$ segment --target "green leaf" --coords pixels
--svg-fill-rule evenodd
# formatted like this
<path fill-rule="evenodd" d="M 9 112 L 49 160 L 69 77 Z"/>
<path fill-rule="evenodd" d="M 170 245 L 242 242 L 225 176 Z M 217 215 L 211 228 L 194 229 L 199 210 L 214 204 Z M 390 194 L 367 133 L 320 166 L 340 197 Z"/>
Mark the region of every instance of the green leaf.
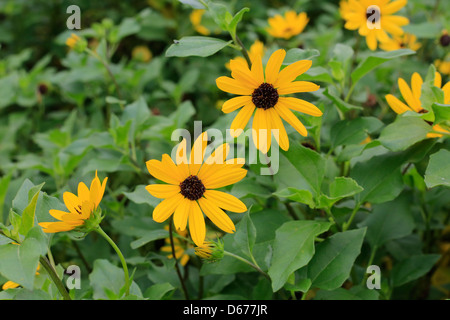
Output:
<path fill-rule="evenodd" d="M 434 124 L 439 124 L 446 121 L 450 121 L 450 104 L 433 103 L 432 106 L 431 106 L 435 117 L 434 122 Z"/>
<path fill-rule="evenodd" d="M 146 290 L 144 295 L 147 299 L 152 300 L 161 300 L 168 293 L 174 290 L 175 288 L 170 283 L 166 282 L 167 283 L 163 283 L 155 284 L 150 287 Z"/>
<path fill-rule="evenodd" d="M 425 173 L 425 182 L 428 188 L 432 188 L 439 185 L 450 187 L 450 150 L 441 149 L 441 150 L 431 155 L 428 166 Z"/>
<path fill-rule="evenodd" d="M 312 287 L 316 287 L 327 290 L 333 290 L 339 288 L 349 276 L 354 263 L 360 252 L 366 230 L 365 228 L 338 233 L 333 235 L 317 245 L 316 252 L 307 267 L 307 278 L 312 279 Z"/>
<path fill-rule="evenodd" d="M 219 51 L 225 47 L 232 42 L 231 40 L 227 42 L 220 39 L 210 37 L 194 36 L 184 37 L 179 40 L 176 40 L 174 44 L 171 45 L 166 52 L 166 57 L 181 57 L 194 56 L 207 57 L 212 55 Z"/>
<path fill-rule="evenodd" d="M 344 198 L 352 196 L 358 193 L 363 191 L 362 187 L 358 185 L 356 181 L 350 178 L 346 177 L 336 177 L 333 182 L 329 186 L 329 191 L 328 195 L 321 195 L 319 199 L 319 208 L 323 208 L 326 207 L 331 208 L 332 205 L 338 201 Z"/>
<path fill-rule="evenodd" d="M 340 98 L 338 93 L 336 89 L 332 86 L 328 86 L 324 91 L 323 94 L 331 100 L 341 112 L 345 113 L 346 112 L 353 109 L 356 110 L 362 110 L 363 108 L 359 106 L 353 105 L 344 101 L 344 100 Z"/>
<path fill-rule="evenodd" d="M 336 123 L 331 129 L 330 133 L 332 146 L 335 148 L 341 145 L 346 145 L 359 144 L 365 139 L 369 133 L 373 133 L 377 131 L 383 127 L 383 123 L 378 119 L 374 117 L 362 117 L 352 120 L 343 120 Z"/>
<path fill-rule="evenodd" d="M 272 263 L 268 271 L 268 273 L 272 281 L 272 288 L 274 292 L 279 290 L 286 282 L 291 274 L 307 264 L 313 256 L 315 251 L 314 244 L 314 240 L 316 236 L 328 230 L 331 224 L 327 222 L 311 221 L 294 221 L 286 222 L 276 230 L 276 235 L 273 247 Z"/>
<path fill-rule="evenodd" d="M 400 193 L 404 187 L 400 168 L 407 160 L 412 162 L 421 160 L 427 153 L 434 143 L 434 141 L 427 139 L 402 152 L 390 153 L 375 156 L 364 162 L 359 162 L 352 168 L 350 176 L 365 190 L 354 196 L 357 203 L 361 204 L 367 201 L 374 203 L 383 203 L 395 199 Z"/>
<path fill-rule="evenodd" d="M 378 300 L 378 294 L 377 290 L 372 290 L 359 286 L 355 286 L 348 290 L 342 288 L 338 288 L 332 291 L 320 290 L 317 293 L 314 300 Z"/>
<path fill-rule="evenodd" d="M 427 138 L 427 134 L 430 132 L 431 128 L 424 120 L 414 117 L 397 117 L 396 121 L 390 124 L 382 130 L 381 134 L 378 140 L 380 141 L 382 145 L 392 151 L 401 151 L 406 149 L 414 144 Z"/>
<path fill-rule="evenodd" d="M 440 37 L 442 29 L 441 25 L 435 21 L 432 21 L 428 22 L 424 22 L 416 24 L 411 23 L 402 27 L 403 30 L 407 33 L 413 34 L 417 37 L 419 38 L 430 39 L 436 39 Z"/>
<path fill-rule="evenodd" d="M 239 224 L 236 232 L 234 235 L 234 246 L 240 249 L 243 253 L 249 257 L 253 256 L 252 252 L 256 239 L 256 229 L 250 217 L 250 212 L 244 215 Z"/>
<path fill-rule="evenodd" d="M 315 208 L 316 206 L 312 195 L 310 191 L 306 190 L 300 190 L 295 188 L 289 187 L 274 193 L 272 193 L 276 196 L 282 198 L 287 198 L 287 199 L 301 203 L 307 204 L 310 208 Z"/>
<path fill-rule="evenodd" d="M 301 60 L 310 60 L 315 57 L 320 56 L 320 52 L 316 49 L 309 49 L 291 48 L 293 49 L 289 49 L 286 53 L 285 59 L 283 61 L 283 65 L 288 65 Z"/>
<path fill-rule="evenodd" d="M 29 198 L 31 198 L 28 205 L 24 210 L 22 214 L 22 219 L 21 224 L 19 229 L 19 233 L 25 236 L 26 236 L 30 229 L 34 226 L 35 220 L 35 216 L 37 201 L 39 197 L 41 188 L 43 187 L 44 183 L 41 184 L 32 188 L 29 192 Z"/>
<path fill-rule="evenodd" d="M 351 78 L 354 85 L 365 75 L 378 66 L 385 62 L 402 56 L 414 54 L 415 51 L 408 49 L 399 49 L 399 50 L 384 52 L 378 52 L 371 54 L 362 61 L 355 69 L 351 74 Z"/>
<path fill-rule="evenodd" d="M 435 264 L 439 259 L 441 255 L 435 254 L 426 254 L 422 255 L 418 255 L 412 256 L 398 263 L 393 267 L 392 272 L 393 286 L 397 287 L 417 279 L 426 274 Z"/>
<path fill-rule="evenodd" d="M 141 247 L 145 245 L 150 242 L 161 239 L 164 239 L 169 237 L 169 232 L 166 230 L 161 230 L 153 230 L 149 231 L 142 237 L 134 241 L 132 241 L 130 245 L 132 249 L 136 249 Z"/>
<path fill-rule="evenodd" d="M 362 227 L 368 227 L 366 238 L 372 248 L 381 246 L 391 240 L 402 238 L 412 233 L 415 227 L 414 217 L 411 212 L 409 200 L 407 197 L 400 197 L 394 201 L 388 202 L 374 206 L 373 212 L 369 216 L 369 217 L 357 226 Z"/>
<path fill-rule="evenodd" d="M 90 283 L 93 289 L 93 299 L 100 299 L 121 298 L 121 290 L 125 284 L 124 273 L 122 269 L 112 264 L 108 260 L 100 259 L 94 260 L 93 271 L 89 275 Z M 130 294 L 142 297 L 142 293 L 134 281 L 130 287 Z"/>
<path fill-rule="evenodd" d="M 157 206 L 160 202 L 160 200 L 154 197 L 145 189 L 146 185 L 138 185 L 134 191 L 129 193 L 127 192 L 122 193 L 129 199 L 134 202 L 138 204 L 147 204 L 153 208 Z"/>
<path fill-rule="evenodd" d="M 293 166 L 295 167 L 306 183 L 310 188 L 310 190 L 314 197 L 315 197 L 321 193 L 320 190 L 325 171 L 325 161 L 320 154 L 308 148 L 304 147 L 299 143 L 293 143 L 290 147 L 289 152 L 283 152 L 284 155 Z"/>
<path fill-rule="evenodd" d="M 236 33 L 236 29 L 238 24 L 242 19 L 242 18 L 245 13 L 250 11 L 250 9 L 246 7 L 244 7 L 237 13 L 236 13 L 231 21 L 228 25 L 228 29 L 230 32 L 230 33 L 235 35 Z"/>
<path fill-rule="evenodd" d="M 29 232 L 32 236 L 27 237 L 20 245 L 8 244 L 0 246 L 0 273 L 7 279 L 17 283 L 26 288 L 32 290 L 36 271 L 38 266 L 38 262 L 44 248 L 45 253 L 46 241 L 42 234 L 42 230 L 40 234 L 40 227 L 34 227 L 39 229 L 35 231 L 30 230 Z"/>

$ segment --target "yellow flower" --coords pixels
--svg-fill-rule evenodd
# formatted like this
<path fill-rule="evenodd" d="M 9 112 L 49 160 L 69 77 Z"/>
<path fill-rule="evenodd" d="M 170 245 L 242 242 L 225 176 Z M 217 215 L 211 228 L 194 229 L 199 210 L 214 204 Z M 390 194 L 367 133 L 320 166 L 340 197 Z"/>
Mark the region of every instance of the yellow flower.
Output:
<path fill-rule="evenodd" d="M 263 57 L 265 53 L 265 50 L 264 43 L 258 40 L 256 40 L 251 46 L 248 52 L 250 59 L 251 63 L 252 61 L 252 64 L 257 56 Z M 245 59 L 245 58 L 239 56 L 231 60 L 235 60 L 245 63 L 247 63 Z M 230 68 L 231 59 L 226 65 L 226 69 L 232 70 Z"/>
<path fill-rule="evenodd" d="M 248 170 L 242 169 L 245 159 L 235 159 L 225 160 L 231 148 L 226 143 L 220 146 L 205 160 L 205 155 L 207 144 L 207 133 L 203 132 L 196 140 L 188 158 L 185 139 L 179 145 L 176 153 L 177 157 L 175 164 L 168 154 L 164 154 L 161 161 L 155 160 L 146 161 L 148 172 L 157 179 L 167 183 L 148 185 L 145 189 L 153 196 L 160 199 L 165 199 L 153 210 L 153 219 L 160 223 L 165 221 L 173 214 L 173 220 L 176 230 L 185 231 L 188 221 L 191 238 L 197 246 L 203 245 L 206 233 L 205 222 L 203 213 L 218 227 L 228 233 L 233 233 L 235 229 L 234 223 L 222 209 L 240 213 L 247 210 L 245 204 L 232 195 L 212 189 L 221 188 L 236 183 L 246 176 Z"/>
<path fill-rule="evenodd" d="M 73 49 L 75 46 L 81 39 L 80 37 L 73 33 L 72 33 L 68 39 L 66 41 L 66 45 Z"/>
<path fill-rule="evenodd" d="M 193 246 L 188 244 L 185 245 L 181 242 L 184 242 L 178 238 L 173 237 L 175 256 L 179 261 L 182 266 L 186 265 L 190 258 L 185 249 L 186 246 L 191 247 Z M 163 252 L 167 252 L 170 253 L 167 257 L 170 259 L 174 258 L 173 257 L 172 252 L 172 248 L 170 242 L 170 238 L 166 238 L 165 241 L 165 245 L 159 249 Z M 185 237 L 187 236 L 187 232 L 186 230 L 180 231 L 182 230 L 177 230 L 177 233 L 182 236 Z M 164 229 L 169 230 L 169 229 L 168 225 L 167 227 L 166 225 Z"/>
<path fill-rule="evenodd" d="M 376 50 L 378 41 L 385 42 L 389 40 L 388 33 L 394 36 L 401 36 L 404 32 L 401 27 L 408 24 L 409 20 L 405 17 L 393 15 L 407 4 L 407 0 L 399 0 L 391 2 L 390 0 L 348 0 L 348 3 L 341 2 L 340 12 L 342 17 L 346 22 L 344 27 L 349 30 L 358 30 L 359 34 L 366 38 L 366 42 L 370 50 Z"/>
<path fill-rule="evenodd" d="M 284 15 L 284 17 L 278 14 L 268 19 L 269 27 L 265 29 L 272 36 L 276 38 L 281 38 L 288 39 L 303 32 L 304 29 L 309 21 L 309 19 L 306 13 L 302 12 L 298 14 L 294 11 L 290 10 L 292 11 L 287 11 Z"/>
<path fill-rule="evenodd" d="M 209 36 L 211 32 L 205 27 L 201 25 L 202 16 L 204 15 L 205 11 L 204 9 L 196 9 L 192 11 L 190 15 L 190 20 L 196 31 L 201 34 L 207 36 L 208 34 Z"/>
<path fill-rule="evenodd" d="M 419 113 L 424 113 L 429 112 L 422 108 L 420 99 L 421 95 L 421 89 L 423 82 L 423 80 L 417 72 L 414 72 L 411 78 L 411 87 L 409 87 L 405 80 L 401 78 L 398 79 L 398 85 L 402 96 L 405 102 L 404 103 L 391 94 L 386 95 L 385 97 L 389 105 L 397 114 L 401 114 L 407 111 L 413 111 Z M 450 82 L 447 82 L 442 88 L 444 92 L 444 104 L 450 104 Z M 442 80 L 441 76 L 437 71 L 435 74 L 434 86 L 441 88 Z M 439 125 L 433 125 L 432 130 L 447 133 L 449 132 Z M 434 133 L 430 133 L 426 135 L 428 138 L 441 137 L 441 134 Z"/>
<path fill-rule="evenodd" d="M 107 179 L 106 177 L 101 184 L 97 174 L 97 170 L 89 188 L 81 181 L 78 185 L 78 196 L 70 192 L 65 192 L 63 195 L 64 202 L 69 212 L 57 210 L 50 210 L 49 212 L 52 216 L 61 221 L 55 222 L 45 222 L 39 223 L 45 233 L 53 233 L 72 230 L 83 226 L 85 222 L 92 218 L 96 218 L 93 212 L 96 211 L 103 197 L 106 185 Z"/>
<path fill-rule="evenodd" d="M 152 58 L 152 53 L 147 46 L 137 46 L 133 48 L 132 53 L 132 58 L 139 61 L 146 62 L 150 61 Z"/>
<path fill-rule="evenodd" d="M 450 61 L 442 61 L 438 59 L 434 61 L 434 64 L 440 73 L 442 73 L 446 75 L 450 75 Z"/>
<path fill-rule="evenodd" d="M 256 110 L 253 120 L 253 140 L 256 147 L 264 153 L 267 153 L 271 145 L 271 134 L 273 129 L 278 143 L 283 150 L 289 150 L 289 140 L 281 118 L 282 118 L 299 132 L 302 136 L 307 136 L 307 130 L 290 109 L 314 116 L 322 116 L 322 111 L 309 102 L 293 97 L 282 97 L 286 95 L 301 92 L 309 92 L 318 90 L 319 86 L 311 82 L 303 81 L 294 81 L 297 77 L 307 71 L 313 63 L 309 60 L 300 60 L 279 71 L 286 54 L 285 50 L 280 49 L 274 52 L 269 59 L 264 74 L 261 56 L 257 56 L 250 70 L 246 63 L 232 60 L 230 64 L 232 78 L 223 76 L 216 79 L 216 83 L 219 89 L 239 96 L 226 101 L 221 108 L 224 113 L 229 113 L 243 107 L 239 112 L 231 124 L 231 135 L 235 137 L 239 136 Z"/>
<path fill-rule="evenodd" d="M 401 49 L 406 48 L 416 51 L 421 47 L 420 43 L 416 42 L 417 38 L 416 36 L 408 33 L 406 33 L 401 36 L 394 36 L 393 38 L 389 38 L 387 41 L 383 42 L 380 43 L 380 47 L 382 50 L 389 51 L 397 50 Z"/>

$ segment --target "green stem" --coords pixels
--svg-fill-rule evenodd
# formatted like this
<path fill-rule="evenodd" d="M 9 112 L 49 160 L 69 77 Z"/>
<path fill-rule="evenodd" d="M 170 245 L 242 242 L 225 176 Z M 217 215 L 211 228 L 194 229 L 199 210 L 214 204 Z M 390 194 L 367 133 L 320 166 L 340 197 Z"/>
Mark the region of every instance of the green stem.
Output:
<path fill-rule="evenodd" d="M 169 223 L 169 236 L 172 254 L 174 261 L 175 259 L 175 264 L 176 272 L 181 284 L 184 295 L 186 300 L 190 300 L 189 297 L 188 292 L 186 287 L 178 264 L 178 260 L 175 253 L 175 250 L 173 238 L 173 215 Z"/>
<path fill-rule="evenodd" d="M 227 255 L 236 259 L 247 264 L 256 270 L 260 273 L 270 281 L 270 279 L 269 275 L 262 270 L 256 263 L 254 260 L 254 258 L 252 256 L 253 263 L 244 258 L 227 251 L 224 250 L 224 255 Z"/>
<path fill-rule="evenodd" d="M 43 257 L 40 257 L 40 263 L 45 269 L 56 286 L 58 290 L 61 294 L 62 295 L 64 300 L 72 300 L 64 285 L 61 280 L 58 276 L 55 270 L 50 263 L 47 258 Z"/>
<path fill-rule="evenodd" d="M 347 230 L 350 226 L 353 221 L 354 218 L 356 214 L 360 207 L 360 205 L 357 205 L 354 209 L 349 219 L 346 223 L 344 223 L 342 230 L 343 232 Z"/>
<path fill-rule="evenodd" d="M 118 256 L 121 261 L 124 273 L 126 290 L 124 295 L 128 296 L 129 295 L 130 283 L 129 274 L 127 264 L 125 259 L 122 253 L 118 247 L 114 242 L 103 230 L 99 225 L 97 229 L 94 229 L 109 243 L 116 252 Z"/>

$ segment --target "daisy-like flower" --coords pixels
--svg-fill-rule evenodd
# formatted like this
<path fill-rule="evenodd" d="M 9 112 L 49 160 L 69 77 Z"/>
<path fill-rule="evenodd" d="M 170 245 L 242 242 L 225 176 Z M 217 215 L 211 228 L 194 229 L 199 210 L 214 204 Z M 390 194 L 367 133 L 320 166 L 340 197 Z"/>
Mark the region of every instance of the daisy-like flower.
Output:
<path fill-rule="evenodd" d="M 289 39 L 303 32 L 304 29 L 309 21 L 309 19 L 306 13 L 302 12 L 298 14 L 294 11 L 290 10 L 292 11 L 287 11 L 284 15 L 284 17 L 278 14 L 268 19 L 269 27 L 265 29 L 272 36 L 276 38 L 280 38 Z"/>
<path fill-rule="evenodd" d="M 427 113 L 428 111 L 422 108 L 420 99 L 421 95 L 421 88 L 424 81 L 416 71 L 411 78 L 411 87 L 407 84 L 405 80 L 401 78 L 398 79 L 398 85 L 402 96 L 405 102 L 404 103 L 391 94 L 386 95 L 385 97 L 389 105 L 397 114 L 401 114 L 407 111 L 413 111 L 419 113 Z M 450 104 L 450 82 L 447 82 L 442 88 L 444 92 L 444 104 Z M 434 85 L 441 89 L 442 79 L 440 73 L 436 72 L 435 75 Z M 433 130 L 438 132 L 449 133 L 449 132 L 437 124 L 432 126 Z M 437 133 L 428 133 L 427 136 L 429 138 L 442 137 L 442 135 Z"/>
<path fill-rule="evenodd" d="M 70 192 L 65 192 L 63 195 L 64 202 L 69 212 L 57 210 L 50 210 L 49 213 L 55 218 L 61 221 L 53 222 L 43 222 L 39 223 L 45 233 L 54 233 L 79 229 L 94 227 L 98 225 L 102 219 L 100 211 L 98 207 L 103 197 L 108 177 L 106 177 L 101 184 L 96 172 L 95 177 L 92 181 L 89 189 L 82 181 L 78 185 L 78 196 Z"/>
<path fill-rule="evenodd" d="M 197 246 L 202 246 L 206 235 L 206 229 L 203 213 L 219 228 L 228 233 L 233 233 L 235 229 L 234 223 L 222 209 L 239 213 L 247 210 L 245 204 L 234 196 L 221 191 L 213 190 L 236 183 L 246 176 L 248 170 L 242 169 L 245 159 L 232 159 L 226 160 L 229 152 L 229 145 L 225 143 L 218 147 L 205 161 L 205 155 L 207 144 L 207 133 L 203 132 L 195 141 L 188 157 L 186 147 L 186 139 L 179 144 L 176 153 L 176 164 L 168 154 L 164 154 L 161 161 L 155 160 L 150 160 L 146 162 L 149 173 L 157 179 L 168 184 L 153 184 L 146 187 L 147 191 L 156 198 L 165 199 L 153 210 L 153 219 L 157 222 L 163 222 L 173 215 L 173 220 L 176 230 L 184 231 L 188 224 L 191 237 Z"/>
<path fill-rule="evenodd" d="M 304 100 L 292 97 L 283 97 L 286 95 L 301 92 L 309 92 L 318 90 L 319 86 L 311 82 L 305 81 L 294 81 L 297 77 L 307 71 L 313 65 L 311 60 L 302 60 L 291 64 L 280 71 L 281 66 L 286 54 L 285 50 L 281 49 L 274 52 L 269 59 L 264 73 L 261 56 L 257 56 L 250 70 L 246 63 L 232 60 L 230 64 L 232 78 L 223 76 L 216 79 L 216 84 L 220 90 L 230 93 L 240 95 L 225 102 L 222 107 L 223 113 L 230 113 L 242 107 L 231 124 L 230 133 L 233 137 L 240 136 L 254 112 L 252 128 L 253 128 L 253 140 L 256 147 L 263 153 L 267 153 L 271 145 L 271 136 L 272 130 L 276 130 L 274 134 L 276 140 L 283 150 L 289 150 L 289 140 L 281 118 L 291 125 L 303 136 L 307 136 L 307 131 L 305 127 L 291 110 L 302 112 L 314 116 L 321 116 L 323 112 L 311 103 Z"/>
<path fill-rule="evenodd" d="M 259 56 L 263 57 L 265 53 L 265 50 L 264 43 L 258 40 L 256 40 L 250 47 L 248 53 L 250 60 L 252 63 L 254 62 L 256 57 Z M 245 58 L 239 56 L 231 60 L 235 60 L 236 60 L 243 63 L 247 63 L 245 59 Z M 231 70 L 230 67 L 231 59 L 227 64 L 226 62 L 226 68 L 230 70 Z"/>
<path fill-rule="evenodd" d="M 206 36 L 210 35 L 211 32 L 205 27 L 202 25 L 201 24 L 202 18 L 205 12 L 205 10 L 203 9 L 196 9 L 192 11 L 190 15 L 190 20 L 195 30 L 199 33 Z"/>
<path fill-rule="evenodd" d="M 380 43 L 380 47 L 382 50 L 389 51 L 397 50 L 407 48 L 416 51 L 421 47 L 421 44 L 417 42 L 417 37 L 414 35 L 407 33 L 406 33 L 401 36 L 394 36 L 393 38 L 389 38 L 387 41 L 383 42 Z"/>
<path fill-rule="evenodd" d="M 434 61 L 434 64 L 440 73 L 447 75 L 450 75 L 450 61 L 443 61 L 439 59 Z"/>
<path fill-rule="evenodd" d="M 348 0 L 348 2 L 341 2 L 341 6 L 340 11 L 341 15 L 346 22 L 344 27 L 349 30 L 358 30 L 359 34 L 365 37 L 367 45 L 370 50 L 376 50 L 378 41 L 382 43 L 389 40 L 388 33 L 394 36 L 401 36 L 404 32 L 401 27 L 409 23 L 408 19 L 402 16 L 392 15 L 407 5 L 407 0 L 398 0 L 394 1 L 386 0 Z"/>
<path fill-rule="evenodd" d="M 192 245 L 183 243 L 184 241 L 178 238 L 174 237 L 173 239 L 174 245 L 175 256 L 179 261 L 182 266 L 185 266 L 188 262 L 190 258 L 188 254 L 186 253 L 186 249 L 188 249 L 193 246 Z M 167 258 L 172 259 L 173 257 L 172 252 L 172 248 L 170 242 L 170 238 L 166 238 L 165 241 L 165 245 L 161 247 L 161 251 L 163 252 L 170 253 L 167 257 Z M 186 237 L 187 235 L 187 230 L 177 230 L 177 233 L 181 236 Z M 166 225 L 164 229 L 169 230 L 169 229 L 168 225 L 167 227 Z"/>

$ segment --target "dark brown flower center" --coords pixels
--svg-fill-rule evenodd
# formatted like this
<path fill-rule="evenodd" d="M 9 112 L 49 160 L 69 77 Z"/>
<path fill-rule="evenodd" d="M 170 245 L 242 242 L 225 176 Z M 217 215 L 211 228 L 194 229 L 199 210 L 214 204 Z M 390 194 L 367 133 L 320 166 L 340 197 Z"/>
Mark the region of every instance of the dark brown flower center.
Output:
<path fill-rule="evenodd" d="M 252 102 L 254 103 L 257 108 L 262 108 L 266 110 L 275 106 L 278 101 L 279 95 L 278 96 L 278 91 L 272 85 L 268 83 L 263 83 L 257 89 L 256 88 L 252 94 Z"/>
<path fill-rule="evenodd" d="M 191 175 L 184 180 L 184 181 L 180 183 L 181 193 L 184 197 L 190 200 L 194 201 L 200 199 L 203 195 L 206 190 L 206 189 L 202 182 L 197 176 Z"/>
<path fill-rule="evenodd" d="M 450 36 L 449 34 L 445 34 L 440 37 L 440 44 L 444 47 L 448 46 L 450 43 Z"/>
<path fill-rule="evenodd" d="M 380 12 L 377 8 L 373 7 L 369 7 L 366 12 L 366 16 L 367 20 L 373 24 L 379 22 L 380 16 Z"/>

